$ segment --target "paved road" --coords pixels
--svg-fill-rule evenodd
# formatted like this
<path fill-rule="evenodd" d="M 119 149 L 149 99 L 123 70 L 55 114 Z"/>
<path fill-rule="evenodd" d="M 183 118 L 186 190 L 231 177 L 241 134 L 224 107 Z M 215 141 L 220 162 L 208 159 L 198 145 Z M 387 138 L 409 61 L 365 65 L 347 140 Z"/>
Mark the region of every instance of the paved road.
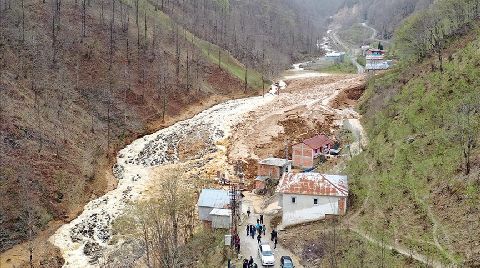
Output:
<path fill-rule="evenodd" d="M 258 244 L 256 236 L 253 240 L 251 237 L 247 237 L 246 232 L 246 224 L 256 224 L 256 219 L 259 218 L 259 213 L 263 213 L 257 206 L 254 206 L 253 201 L 249 200 L 249 194 L 242 200 L 242 211 L 245 213 L 248 208 L 249 206 L 252 211 L 256 207 L 257 209 L 254 214 L 253 212 L 248 219 L 246 213 L 240 227 L 239 225 L 239 233 L 241 244 L 241 258 L 249 259 L 251 255 L 259 267 L 262 267 L 261 262 L 258 256 Z M 272 241 L 270 241 L 270 233 L 272 230 L 270 227 L 270 221 L 273 215 L 264 215 L 264 223 L 266 227 L 266 235 L 262 238 L 262 242 L 270 244 L 273 250 L 275 258 L 275 264 L 274 268 L 280 267 L 280 260 L 281 256 L 290 256 L 293 260 L 296 268 L 304 268 L 300 264 L 299 259 L 291 252 L 280 245 L 280 241 L 279 242 L 276 249 L 274 249 L 274 245 Z M 279 233 L 278 238 L 280 240 L 282 235 L 283 234 Z"/>

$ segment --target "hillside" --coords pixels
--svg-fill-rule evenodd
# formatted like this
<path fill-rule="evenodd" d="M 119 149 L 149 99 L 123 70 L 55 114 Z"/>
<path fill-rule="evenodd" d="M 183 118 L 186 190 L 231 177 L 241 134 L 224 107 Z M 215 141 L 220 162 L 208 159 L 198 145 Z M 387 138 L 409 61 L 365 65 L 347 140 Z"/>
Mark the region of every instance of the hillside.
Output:
<path fill-rule="evenodd" d="M 417 11 L 423 10 L 429 6 L 433 1 L 431 0 L 397 0 L 393 1 L 375 0 L 346 0 L 335 16 L 334 21 L 338 24 L 351 31 L 355 30 L 355 27 L 359 27 L 358 23 L 365 21 L 374 28 L 378 30 L 378 38 L 383 39 L 389 39 L 393 37 L 396 28 L 402 24 L 403 20 Z M 359 34 L 366 29 L 361 28 L 355 33 Z M 365 35 L 368 36 L 369 32 Z M 353 26 L 353 29 L 349 28 Z"/>
<path fill-rule="evenodd" d="M 478 9 L 469 9 L 476 6 L 474 1 L 463 1 L 457 10 L 451 7 L 458 4 L 451 1 L 441 1 L 430 10 L 418 13 L 406 21 L 396 33 L 396 45 L 404 63 L 394 70 L 374 77 L 370 81 L 360 107 L 370 142 L 364 152 L 349 163 L 348 172 L 351 177 L 353 195 L 350 203 L 358 215 L 358 227 L 379 240 L 384 240 L 393 245 L 402 245 L 413 251 L 426 255 L 431 261 L 431 265 L 437 261 L 446 265 L 455 265 L 467 267 L 476 267 L 480 265 L 479 224 L 480 213 L 478 205 L 480 201 L 480 152 L 479 148 L 480 114 L 479 70 L 480 54 L 480 30 L 478 22 Z M 445 33 L 433 37 L 436 42 L 420 42 L 423 31 L 437 31 Z M 460 13 L 466 17 L 455 17 Z M 424 28 L 418 25 L 431 25 Z"/>
<path fill-rule="evenodd" d="M 257 94 L 262 85 L 262 75 L 254 69 L 248 69 L 248 86 L 244 84 L 245 66 L 227 51 L 191 33 L 187 23 L 184 28 L 160 9 L 157 2 L 124 0 L 100 1 L 2 1 L 0 5 L 0 137 L 0 166 L 0 252 L 33 237 L 53 220 L 72 220 L 87 201 L 101 195 L 116 185 L 111 173 L 112 157 L 118 150 L 135 138 L 192 115 L 222 100 Z M 287 6 L 281 6 L 287 12 L 298 12 Z M 272 43 L 266 43 L 265 48 L 271 49 Z M 257 28 L 261 32 L 265 26 L 261 25 Z M 179 1 L 168 1 L 172 6 Z M 181 11 L 187 16 L 190 11 Z M 258 58 L 249 61 L 257 63 Z"/>

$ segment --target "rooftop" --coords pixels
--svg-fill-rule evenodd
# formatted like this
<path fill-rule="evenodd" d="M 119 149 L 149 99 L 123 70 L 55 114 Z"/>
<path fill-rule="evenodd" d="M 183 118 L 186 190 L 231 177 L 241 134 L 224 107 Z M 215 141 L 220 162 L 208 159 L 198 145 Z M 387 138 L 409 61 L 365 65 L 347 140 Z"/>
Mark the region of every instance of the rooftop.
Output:
<path fill-rule="evenodd" d="M 284 175 L 277 188 L 277 192 L 283 193 L 308 195 L 329 196 L 348 196 L 348 180 L 347 176 L 339 175 L 329 175 L 311 172 L 307 173 L 293 173 L 291 172 Z"/>
<path fill-rule="evenodd" d="M 230 199 L 229 192 L 225 190 L 209 189 L 203 189 L 201 192 L 197 205 L 201 207 L 222 208 L 224 208 L 230 204 Z"/>
<path fill-rule="evenodd" d="M 224 209 L 215 208 L 208 214 L 212 215 L 221 216 L 231 216 L 231 209 Z"/>
<path fill-rule="evenodd" d="M 258 176 L 254 179 L 257 181 L 261 181 L 264 182 L 269 179 L 271 178 L 268 176 Z"/>
<path fill-rule="evenodd" d="M 292 161 L 290 160 L 278 158 L 267 158 L 260 161 L 259 164 L 264 165 L 275 166 L 279 167 L 283 167 L 287 165 Z"/>
<path fill-rule="evenodd" d="M 313 137 L 309 139 L 304 140 L 303 143 L 313 149 L 317 149 L 321 148 L 325 145 L 333 145 L 334 143 L 333 141 L 329 139 L 326 135 L 321 134 Z"/>

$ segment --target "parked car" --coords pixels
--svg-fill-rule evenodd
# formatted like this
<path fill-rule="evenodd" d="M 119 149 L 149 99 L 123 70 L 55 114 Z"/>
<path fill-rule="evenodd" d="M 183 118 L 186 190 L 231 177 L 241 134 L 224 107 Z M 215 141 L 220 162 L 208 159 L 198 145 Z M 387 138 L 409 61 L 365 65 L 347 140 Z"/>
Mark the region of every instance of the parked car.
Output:
<path fill-rule="evenodd" d="M 270 245 L 266 244 L 260 244 L 258 248 L 258 254 L 261 261 L 262 266 L 274 266 L 275 261 L 273 252 L 272 251 Z"/>
<path fill-rule="evenodd" d="M 280 267 L 283 268 L 294 268 L 294 265 L 292 259 L 288 256 L 282 256 L 281 258 L 281 262 Z"/>

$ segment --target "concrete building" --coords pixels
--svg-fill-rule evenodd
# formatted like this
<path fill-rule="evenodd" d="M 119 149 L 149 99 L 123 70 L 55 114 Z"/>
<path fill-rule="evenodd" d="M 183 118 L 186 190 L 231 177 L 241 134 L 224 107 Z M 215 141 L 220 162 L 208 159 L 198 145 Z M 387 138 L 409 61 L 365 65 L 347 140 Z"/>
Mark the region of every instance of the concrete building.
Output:
<path fill-rule="evenodd" d="M 213 228 L 213 224 L 212 219 L 215 218 L 219 220 L 217 216 L 222 216 L 217 214 L 221 212 L 224 213 L 224 211 L 218 211 L 218 209 L 228 209 L 230 202 L 230 197 L 229 192 L 225 190 L 209 189 L 203 189 L 200 194 L 199 199 L 197 203 L 199 218 L 206 226 Z M 211 214 L 214 209 L 216 209 L 213 214 Z"/>
<path fill-rule="evenodd" d="M 287 173 L 281 180 L 277 188 L 279 195 L 279 204 L 282 208 L 282 225 L 285 226 L 308 222 L 323 219 L 329 215 L 344 215 L 346 212 L 346 205 L 348 194 L 348 181 L 347 176 L 335 175 L 327 175 L 316 173 Z"/>
<path fill-rule="evenodd" d="M 367 50 L 365 58 L 366 58 L 366 70 L 384 70 L 389 68 L 390 67 L 386 60 L 385 59 L 385 52 L 384 50 L 374 49 L 370 49 L 368 50 Z"/>
<path fill-rule="evenodd" d="M 301 168 L 308 169 L 314 167 L 318 162 L 318 156 L 328 153 L 333 146 L 334 146 L 334 142 L 324 135 L 318 135 L 314 137 L 292 146 L 293 153 L 292 151 L 293 166 Z"/>
<path fill-rule="evenodd" d="M 231 226 L 231 209 L 223 209 L 215 208 L 208 214 L 210 215 L 211 223 L 211 228 L 216 229 L 229 229 Z"/>
<path fill-rule="evenodd" d="M 332 52 L 325 54 L 325 59 L 329 60 L 335 63 L 340 63 L 344 61 L 345 55 L 347 53 L 343 52 Z"/>

